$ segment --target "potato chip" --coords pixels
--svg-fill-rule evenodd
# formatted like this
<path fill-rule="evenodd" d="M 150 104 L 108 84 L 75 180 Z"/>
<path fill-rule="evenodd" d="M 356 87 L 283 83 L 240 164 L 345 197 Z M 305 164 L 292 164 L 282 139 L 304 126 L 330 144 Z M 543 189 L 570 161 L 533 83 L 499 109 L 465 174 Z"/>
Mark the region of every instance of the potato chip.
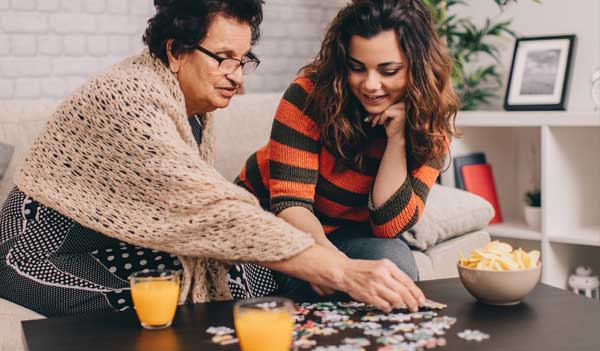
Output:
<path fill-rule="evenodd" d="M 506 253 L 510 253 L 514 250 L 513 249 L 509 244 L 500 242 L 498 241 L 492 241 L 484 246 L 483 250 L 487 252 L 495 253 L 500 254 Z"/>
<path fill-rule="evenodd" d="M 460 256 L 459 264 L 464 267 L 485 270 L 495 270 L 499 271 L 508 270 L 515 270 L 533 268 L 538 266 L 541 253 L 537 250 L 526 252 L 520 248 L 514 250 L 509 244 L 498 241 L 493 241 L 480 248 L 472 250 L 469 256 L 465 258 L 461 251 Z"/>
<path fill-rule="evenodd" d="M 533 250 L 527 254 L 530 256 L 531 262 L 530 266 L 537 266 L 537 264 L 540 258 L 540 252 L 537 250 Z"/>

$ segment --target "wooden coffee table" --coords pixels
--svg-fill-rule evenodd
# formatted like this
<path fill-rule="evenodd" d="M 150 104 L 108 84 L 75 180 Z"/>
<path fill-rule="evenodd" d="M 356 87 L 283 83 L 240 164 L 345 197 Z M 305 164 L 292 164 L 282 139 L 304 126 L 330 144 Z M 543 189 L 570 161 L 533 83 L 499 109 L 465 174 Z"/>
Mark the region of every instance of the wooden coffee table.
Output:
<path fill-rule="evenodd" d="M 573 350 L 600 351 L 600 303 L 568 292 L 541 284 L 519 305 L 506 307 L 497 307 L 477 303 L 463 287 L 458 279 L 433 280 L 418 283 L 429 298 L 449 304 L 440 314 L 455 317 L 457 321 L 446 334 L 447 345 L 434 350 L 492 350 L 496 351 Z M 141 328 L 133 311 L 114 313 L 97 313 L 79 317 L 55 318 L 22 322 L 25 338 L 30 351 L 42 350 L 115 351 L 120 350 L 135 351 L 232 350 L 240 350 L 238 345 L 221 346 L 210 341 L 210 336 L 204 331 L 211 326 L 233 326 L 232 302 L 216 302 L 204 304 L 188 305 L 179 307 L 172 327 L 158 331 L 148 331 Z M 490 334 L 490 339 L 481 342 L 467 341 L 458 338 L 457 333 L 466 329 L 475 329 Z M 366 350 L 376 350 L 376 345 L 370 345 Z"/>

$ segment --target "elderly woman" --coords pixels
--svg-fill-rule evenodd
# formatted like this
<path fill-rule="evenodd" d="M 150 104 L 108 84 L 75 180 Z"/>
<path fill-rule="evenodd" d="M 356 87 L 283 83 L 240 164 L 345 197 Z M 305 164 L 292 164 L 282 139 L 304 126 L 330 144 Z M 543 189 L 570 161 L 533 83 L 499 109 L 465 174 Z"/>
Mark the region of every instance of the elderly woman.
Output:
<path fill-rule="evenodd" d="M 212 166 L 214 154 L 211 111 L 226 107 L 242 83 L 243 74 L 254 70 L 260 61 L 249 50 L 259 36 L 259 25 L 262 19 L 262 0 L 155 0 L 157 12 L 150 21 L 143 40 L 149 48 L 140 55 L 125 60 L 91 79 L 60 105 L 31 149 L 0 214 L 0 296 L 48 316 L 98 311 L 122 310 L 131 306 L 127 277 L 134 271 L 146 269 L 184 269 L 180 303 L 230 299 L 231 295 L 226 278 L 230 262 L 252 262 L 328 288 L 343 291 L 360 300 L 372 303 L 383 309 L 406 305 L 414 308 L 425 299 L 414 283 L 408 291 L 397 288 L 413 283 L 389 261 L 353 260 L 330 254 L 331 249 L 315 244 L 311 236 L 262 209 L 252 194 L 225 180 Z"/>

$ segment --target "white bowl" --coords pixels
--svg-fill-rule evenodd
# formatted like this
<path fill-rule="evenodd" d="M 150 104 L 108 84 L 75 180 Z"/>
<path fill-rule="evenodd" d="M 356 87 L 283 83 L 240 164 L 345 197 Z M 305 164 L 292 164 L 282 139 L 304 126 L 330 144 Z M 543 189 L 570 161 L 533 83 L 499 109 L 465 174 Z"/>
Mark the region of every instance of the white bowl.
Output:
<path fill-rule="evenodd" d="M 471 295 L 481 302 L 494 305 L 512 305 L 517 304 L 534 289 L 540 280 L 541 274 L 541 263 L 536 267 L 527 269 L 504 271 L 483 270 L 464 267 L 457 263 L 460 280 Z"/>

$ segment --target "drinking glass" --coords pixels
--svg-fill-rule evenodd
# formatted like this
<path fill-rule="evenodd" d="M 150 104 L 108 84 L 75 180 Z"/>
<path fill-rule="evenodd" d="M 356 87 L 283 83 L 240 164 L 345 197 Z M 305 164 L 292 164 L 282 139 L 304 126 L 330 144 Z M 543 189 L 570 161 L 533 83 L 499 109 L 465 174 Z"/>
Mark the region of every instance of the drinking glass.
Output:
<path fill-rule="evenodd" d="M 253 299 L 239 300 L 234 306 L 234 322 L 236 331 L 242 351 L 289 351 L 291 347 L 293 334 L 294 321 L 293 317 L 294 313 L 294 305 L 292 301 L 288 299 L 279 297 L 262 297 Z"/>
<path fill-rule="evenodd" d="M 143 328 L 150 329 L 162 329 L 170 326 L 174 317 L 176 311 L 179 294 L 180 280 L 180 271 L 168 270 L 145 270 L 133 273 L 129 278 L 133 303 L 137 315 Z"/>

